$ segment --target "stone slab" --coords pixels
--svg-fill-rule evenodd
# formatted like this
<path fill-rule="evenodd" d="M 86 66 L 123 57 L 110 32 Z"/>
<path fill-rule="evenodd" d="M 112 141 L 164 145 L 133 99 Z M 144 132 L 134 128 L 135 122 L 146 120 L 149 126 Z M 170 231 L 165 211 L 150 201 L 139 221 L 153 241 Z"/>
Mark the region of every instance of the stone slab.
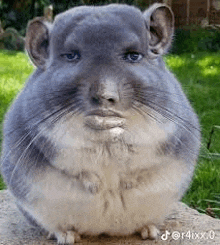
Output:
<path fill-rule="evenodd" d="M 167 218 L 164 224 L 161 228 L 162 232 L 157 241 L 147 240 L 141 240 L 140 236 L 136 235 L 125 237 L 111 237 L 105 236 L 93 237 L 87 236 L 83 237 L 81 242 L 76 244 L 83 245 L 117 245 L 115 244 L 124 245 L 151 245 L 155 244 L 160 245 L 177 245 L 181 244 L 186 245 L 190 244 L 201 245 L 220 245 L 220 221 L 204 214 L 200 214 L 195 210 L 190 208 L 184 204 L 180 202 L 174 205 L 172 214 Z M 18 210 L 14 202 L 13 198 L 7 190 L 0 191 L 0 244 L 7 245 L 49 245 L 56 244 L 56 241 L 52 240 L 47 240 L 45 232 L 28 224 L 26 220 Z M 167 232 L 167 239 L 163 240 L 162 238 L 166 239 L 165 234 Z"/>

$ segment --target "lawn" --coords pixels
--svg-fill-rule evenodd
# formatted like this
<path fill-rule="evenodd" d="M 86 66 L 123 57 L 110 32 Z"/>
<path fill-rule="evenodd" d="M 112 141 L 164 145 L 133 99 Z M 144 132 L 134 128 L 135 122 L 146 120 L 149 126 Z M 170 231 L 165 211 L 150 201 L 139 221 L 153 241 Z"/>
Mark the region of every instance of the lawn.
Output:
<path fill-rule="evenodd" d="M 205 52 L 201 52 L 194 54 L 169 55 L 164 58 L 167 64 L 179 80 L 186 94 L 199 117 L 202 131 L 202 144 L 197 168 L 190 188 L 183 199 L 184 202 L 202 212 L 207 213 L 212 216 L 220 218 L 220 138 L 220 113 L 220 52 L 211 53 Z M 210 134 L 212 130 L 214 134 Z"/>
<path fill-rule="evenodd" d="M 24 53 L 20 52 L 7 51 L 1 50 L 0 53 L 0 149 L 1 151 L 2 129 L 2 124 L 4 115 L 11 102 L 16 95 L 22 88 L 24 85 L 25 81 L 30 74 L 33 70 L 33 67 L 28 60 L 27 56 Z M 0 175 L 0 189 L 3 189 L 5 187 L 2 180 Z"/>
<path fill-rule="evenodd" d="M 183 88 L 200 119 L 202 134 L 202 145 L 199 160 L 191 186 L 183 199 L 184 202 L 202 212 L 205 212 L 214 217 L 220 217 L 220 159 L 219 155 L 220 151 L 220 121 L 220 52 L 210 53 L 212 52 L 201 52 L 194 54 L 168 55 L 164 58 L 167 64 L 182 84 Z M 0 128 L 2 124 L 3 117 L 10 103 L 17 93 L 23 86 L 26 79 L 33 70 L 33 68 L 25 54 L 20 52 L 0 51 Z M 3 182 L 0 179 L 0 189 L 4 188 Z M 0 142 L 2 137 L 0 129 Z M 210 139 L 211 130 L 213 132 Z"/>

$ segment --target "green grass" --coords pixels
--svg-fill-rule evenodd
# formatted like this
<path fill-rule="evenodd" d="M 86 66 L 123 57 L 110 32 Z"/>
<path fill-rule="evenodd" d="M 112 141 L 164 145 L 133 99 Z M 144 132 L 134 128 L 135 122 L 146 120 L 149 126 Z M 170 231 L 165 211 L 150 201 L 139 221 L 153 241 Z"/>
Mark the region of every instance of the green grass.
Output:
<path fill-rule="evenodd" d="M 3 117 L 5 113 L 11 102 L 15 96 L 21 89 L 24 85 L 24 83 L 26 79 L 30 74 L 33 70 L 33 66 L 28 62 L 28 58 L 27 57 L 24 53 L 20 52 L 6 51 L 0 51 L 0 106 L 0 122 L 4 121 L 3 120 Z"/>
<path fill-rule="evenodd" d="M 193 180 L 191 186 L 187 192 L 183 199 L 184 202 L 202 212 L 206 212 L 215 217 L 220 217 L 220 159 L 218 154 L 220 153 L 220 129 L 215 127 L 211 140 L 210 150 L 206 148 L 210 138 L 210 133 L 214 125 L 220 125 L 220 53 L 199 52 L 195 54 L 167 55 L 165 61 L 181 83 L 185 92 L 199 117 L 202 131 L 202 144 L 200 156 Z M 0 51 L 0 58 L 0 127 L 2 127 L 1 123 L 4 115 L 12 100 L 20 89 L 22 88 L 26 79 L 33 70 L 33 68 L 24 53 L 18 52 Z M 0 179 L 0 189 L 4 187 Z M 1 129 L 0 131 L 0 142 L 1 140 Z"/>
<path fill-rule="evenodd" d="M 16 95 L 22 88 L 24 85 L 24 83 L 27 78 L 33 70 L 33 67 L 28 60 L 27 56 L 24 53 L 11 51 L 1 50 L 0 53 L 0 149 L 1 151 L 2 128 L 2 124 L 5 112 L 6 112 L 12 101 Z M 0 190 L 4 188 L 5 188 L 5 186 L 2 180 L 1 175 L 0 178 Z"/>
<path fill-rule="evenodd" d="M 202 134 L 202 144 L 198 163 L 191 186 L 187 192 L 183 199 L 184 202 L 202 212 L 208 213 L 214 217 L 220 218 L 220 139 L 220 130 L 218 127 L 214 127 L 214 133 L 212 134 L 210 148 L 207 150 L 207 145 L 210 139 L 210 134 L 214 125 L 220 125 L 220 52 L 214 53 L 200 52 L 195 54 L 169 55 L 165 57 L 166 62 L 181 83 L 183 88 L 200 119 Z"/>

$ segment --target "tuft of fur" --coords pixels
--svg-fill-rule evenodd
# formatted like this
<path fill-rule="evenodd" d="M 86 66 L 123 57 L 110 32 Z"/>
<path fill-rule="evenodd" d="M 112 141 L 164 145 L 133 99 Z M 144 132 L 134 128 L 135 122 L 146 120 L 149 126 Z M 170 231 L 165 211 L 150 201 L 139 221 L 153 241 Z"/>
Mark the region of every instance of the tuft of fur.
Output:
<path fill-rule="evenodd" d="M 37 68 L 11 106 L 5 117 L 3 147 L 1 162 L 1 172 L 9 189 L 16 199 L 18 207 L 32 224 L 40 226 L 49 232 L 49 237 L 56 237 L 59 244 L 72 244 L 78 241 L 81 234 L 96 235 L 102 233 L 113 235 L 128 235 L 139 231 L 144 239 L 156 239 L 158 232 L 157 226 L 161 224 L 169 213 L 173 203 L 181 198 L 189 186 L 197 159 L 200 145 L 200 132 L 198 119 L 176 79 L 165 67 L 162 56 L 171 45 L 174 26 L 173 14 L 170 8 L 162 4 L 155 4 L 143 13 L 135 7 L 117 4 L 98 7 L 76 7 L 58 15 L 53 24 L 49 24 L 39 17 L 29 23 L 27 31 L 26 48 L 31 59 Z"/>

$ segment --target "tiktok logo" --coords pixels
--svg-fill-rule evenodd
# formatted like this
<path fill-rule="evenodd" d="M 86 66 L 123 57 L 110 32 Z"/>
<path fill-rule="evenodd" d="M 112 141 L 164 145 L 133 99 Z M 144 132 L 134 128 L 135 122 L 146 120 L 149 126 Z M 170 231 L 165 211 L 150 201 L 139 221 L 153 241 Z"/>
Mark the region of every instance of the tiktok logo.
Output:
<path fill-rule="evenodd" d="M 166 230 L 165 232 L 161 237 L 161 239 L 165 241 L 166 239 L 167 241 L 168 237 L 171 233 L 170 232 Z"/>

